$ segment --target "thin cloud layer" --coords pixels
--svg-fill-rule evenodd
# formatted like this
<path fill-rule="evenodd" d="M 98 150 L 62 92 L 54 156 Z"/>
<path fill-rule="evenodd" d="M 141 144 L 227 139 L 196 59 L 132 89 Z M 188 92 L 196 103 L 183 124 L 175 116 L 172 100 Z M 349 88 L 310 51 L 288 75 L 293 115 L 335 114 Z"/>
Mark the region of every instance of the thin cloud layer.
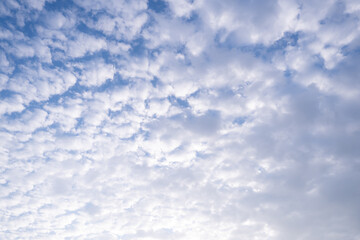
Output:
<path fill-rule="evenodd" d="M 360 181 L 360 90 L 359 86 L 360 6 L 355 0 L 290 1 L 286 0 L 268 1 L 138 0 L 134 1 L 54 0 L 4 0 L 0 5 L 0 239 L 108 239 L 135 240 L 141 239 L 278 240 L 360 239 L 360 191 L 356 184 Z"/>

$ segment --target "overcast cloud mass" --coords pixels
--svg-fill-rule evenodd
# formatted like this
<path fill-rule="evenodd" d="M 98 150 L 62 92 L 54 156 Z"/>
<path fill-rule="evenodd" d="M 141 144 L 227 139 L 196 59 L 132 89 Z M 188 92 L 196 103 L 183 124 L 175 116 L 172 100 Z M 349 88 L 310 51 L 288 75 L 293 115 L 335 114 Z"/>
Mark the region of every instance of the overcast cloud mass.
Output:
<path fill-rule="evenodd" d="M 31 0 L 1 0 L 0 5 L 0 239 L 27 239 L 212 240 L 360 240 L 360 2 L 355 0 Z"/>

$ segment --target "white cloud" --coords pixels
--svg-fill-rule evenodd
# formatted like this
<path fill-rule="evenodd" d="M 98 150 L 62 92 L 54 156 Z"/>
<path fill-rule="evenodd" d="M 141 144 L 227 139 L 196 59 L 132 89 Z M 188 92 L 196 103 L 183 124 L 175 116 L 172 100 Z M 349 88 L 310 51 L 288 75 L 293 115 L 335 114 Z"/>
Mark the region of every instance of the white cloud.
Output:
<path fill-rule="evenodd" d="M 0 34 L 0 38 L 3 39 L 9 39 L 14 35 L 7 29 L 1 29 Z"/>
<path fill-rule="evenodd" d="M 19 43 L 15 45 L 13 49 L 11 49 L 11 53 L 15 55 L 16 57 L 21 58 L 33 57 L 35 54 L 35 53 L 34 49 L 30 46 L 25 44 Z"/>
<path fill-rule="evenodd" d="M 105 40 L 100 38 L 101 39 L 86 34 L 78 33 L 75 39 L 71 41 L 68 42 L 67 53 L 69 57 L 78 58 L 78 57 L 82 57 L 87 54 L 87 53 L 92 54 L 105 48 L 106 48 L 106 44 Z"/>
<path fill-rule="evenodd" d="M 10 97 L 2 100 L 1 104 L 0 105 L 0 115 L 5 114 L 3 113 L 20 112 L 24 109 L 23 100 L 19 95 L 15 95 L 15 96 Z"/>
<path fill-rule="evenodd" d="M 21 113 L 21 118 L 17 119 L 11 119 L 10 117 L 2 119 L 1 124 L 3 128 L 9 131 L 16 132 L 21 132 L 30 133 L 41 127 L 45 127 L 50 124 L 52 123 L 48 121 L 47 120 L 47 112 L 44 111 L 40 109 L 37 109 L 33 111 L 25 111 L 22 115 Z"/>
<path fill-rule="evenodd" d="M 27 104 L 34 100 L 35 101 L 42 101 L 47 100 L 51 96 L 55 94 L 60 94 L 67 90 L 70 87 L 75 84 L 76 80 L 75 76 L 71 73 L 65 70 L 59 70 L 48 68 L 43 68 L 41 64 L 37 65 L 22 66 L 20 70 L 10 78 L 7 84 L 7 89 L 15 92 L 21 95 L 23 100 L 24 104 Z"/>
<path fill-rule="evenodd" d="M 45 19 L 45 24 L 51 29 L 59 29 L 66 25 L 66 24 L 68 21 L 64 15 L 60 12 L 48 12 L 48 13 Z"/>
<path fill-rule="evenodd" d="M 47 0 L 26 0 L 24 1 L 27 6 L 27 7 L 36 9 L 37 10 L 42 10 L 43 6 L 44 8 L 45 2 Z"/>
<path fill-rule="evenodd" d="M 84 85 L 85 86 L 98 86 L 104 83 L 108 79 L 112 79 L 115 73 L 115 71 L 114 66 L 105 63 L 101 60 L 95 62 L 91 62 L 84 64 L 82 72 L 80 79 L 81 79 L 80 84 Z"/>
<path fill-rule="evenodd" d="M 360 148 L 358 61 L 359 35 L 358 7 L 355 1 L 250 1 L 106 1 L 77 0 L 61 7 L 57 2 L 33 1 L 0 3 L 0 13 L 7 16 L 0 32 L 0 212 L 0 239 L 195 239 L 224 240 L 247 239 L 269 240 L 302 239 L 357 240 L 359 235 L 359 193 L 357 189 Z"/>

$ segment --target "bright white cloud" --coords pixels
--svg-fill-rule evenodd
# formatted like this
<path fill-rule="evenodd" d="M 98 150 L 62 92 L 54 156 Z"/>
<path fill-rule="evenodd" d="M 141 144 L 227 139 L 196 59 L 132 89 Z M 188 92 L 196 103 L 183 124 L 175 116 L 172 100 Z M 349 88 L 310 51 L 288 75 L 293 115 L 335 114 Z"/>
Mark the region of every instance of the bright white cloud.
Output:
<path fill-rule="evenodd" d="M 8 0 L 0 3 L 0 197 L 0 239 L 150 239 L 299 240 L 338 239 L 359 240 L 359 197 L 360 116 L 359 53 L 359 4 L 354 0 L 338 1 L 329 0 L 316 1 L 236 1 L 170 0 L 102 1 L 84 0 L 62 1 Z"/>

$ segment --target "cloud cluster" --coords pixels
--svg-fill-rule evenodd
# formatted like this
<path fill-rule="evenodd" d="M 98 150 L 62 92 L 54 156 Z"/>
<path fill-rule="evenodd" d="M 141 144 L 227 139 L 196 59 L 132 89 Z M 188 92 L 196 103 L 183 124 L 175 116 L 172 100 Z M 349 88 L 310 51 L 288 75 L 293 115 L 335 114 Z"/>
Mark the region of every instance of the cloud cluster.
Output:
<path fill-rule="evenodd" d="M 360 191 L 356 184 L 360 181 L 360 71 L 358 67 L 360 40 L 360 5 L 354 0 L 335 1 L 281 0 L 274 1 L 156 0 L 115 1 L 85 0 L 4 0 L 0 5 L 0 239 L 109 239 L 134 240 L 142 239 L 277 240 L 360 239 Z"/>

